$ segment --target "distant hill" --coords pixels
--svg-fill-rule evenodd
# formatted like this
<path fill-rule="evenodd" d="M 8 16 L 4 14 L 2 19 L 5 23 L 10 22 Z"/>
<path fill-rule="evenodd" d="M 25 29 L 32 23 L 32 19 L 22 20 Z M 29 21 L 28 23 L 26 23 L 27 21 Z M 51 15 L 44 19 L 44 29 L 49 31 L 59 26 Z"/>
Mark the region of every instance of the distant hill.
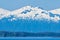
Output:
<path fill-rule="evenodd" d="M 60 33 L 48 32 L 43 32 L 35 33 L 23 32 L 10 32 L 4 31 L 0 31 L 0 37 L 60 37 Z"/>

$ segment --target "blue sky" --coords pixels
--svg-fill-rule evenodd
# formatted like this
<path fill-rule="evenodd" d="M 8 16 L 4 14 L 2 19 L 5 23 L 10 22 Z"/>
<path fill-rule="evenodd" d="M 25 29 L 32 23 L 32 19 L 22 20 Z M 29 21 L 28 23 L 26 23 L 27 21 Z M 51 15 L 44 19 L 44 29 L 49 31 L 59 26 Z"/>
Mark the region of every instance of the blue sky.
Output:
<path fill-rule="evenodd" d="M 33 20 L 33 24 L 30 24 L 30 23 L 26 25 L 26 24 L 20 24 L 18 20 L 18 22 L 14 22 L 14 20 L 12 24 L 12 22 L 4 21 L 7 19 L 3 20 L 0 22 L 0 30 L 13 31 L 25 31 L 30 32 L 32 28 L 32 33 L 33 32 L 38 32 L 42 31 L 46 32 L 44 31 L 49 31 L 56 32 L 54 31 L 59 32 L 60 32 L 59 29 L 60 31 L 60 24 L 59 26 L 60 23 L 56 23 L 50 22 L 52 23 L 45 23 L 47 22 L 39 23 L 38 21 L 38 24 L 35 24 Z M 10 10 L 15 10 L 28 5 L 35 7 L 40 7 L 44 9 L 45 10 L 50 10 L 60 8 L 60 4 L 59 6 L 60 2 L 60 0 L 0 0 L 0 8 L 2 8 Z M 24 27 L 26 26 L 26 30 Z M 21 22 L 21 21 L 20 20 L 20 22 Z M 44 24 L 44 25 L 43 26 L 43 24 Z M 40 25 L 40 26 L 39 27 L 39 25 Z M 29 26 L 29 27 L 28 28 L 28 26 Z M 32 27 L 32 26 L 33 26 L 34 27 Z"/>
<path fill-rule="evenodd" d="M 0 7 L 3 8 L 10 10 L 14 10 L 20 8 L 24 6 L 30 5 L 36 7 L 36 6 L 41 7 L 46 10 L 50 10 L 58 8 L 60 8 L 60 4 L 59 6 L 60 2 L 60 0 L 0 0 Z"/>

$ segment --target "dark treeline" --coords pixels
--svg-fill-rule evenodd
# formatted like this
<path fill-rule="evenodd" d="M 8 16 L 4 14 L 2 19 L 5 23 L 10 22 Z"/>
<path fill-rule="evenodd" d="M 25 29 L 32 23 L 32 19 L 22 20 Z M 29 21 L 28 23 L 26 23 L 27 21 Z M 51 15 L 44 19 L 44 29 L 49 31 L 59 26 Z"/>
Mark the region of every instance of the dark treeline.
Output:
<path fill-rule="evenodd" d="M 49 32 L 45 32 L 35 33 L 23 32 L 12 32 L 0 31 L 0 37 L 60 37 L 60 33 Z"/>

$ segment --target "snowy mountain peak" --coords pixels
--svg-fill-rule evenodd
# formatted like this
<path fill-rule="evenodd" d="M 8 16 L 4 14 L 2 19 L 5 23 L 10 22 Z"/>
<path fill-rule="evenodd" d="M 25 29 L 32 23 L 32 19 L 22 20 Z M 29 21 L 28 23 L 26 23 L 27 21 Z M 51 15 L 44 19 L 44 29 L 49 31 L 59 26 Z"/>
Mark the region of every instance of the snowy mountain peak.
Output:
<path fill-rule="evenodd" d="M 40 9 L 37 7 L 26 6 L 24 7 L 23 7 L 19 9 L 12 11 L 14 13 L 20 13 L 24 11 L 39 11 L 37 10 L 42 11 L 42 9 Z"/>

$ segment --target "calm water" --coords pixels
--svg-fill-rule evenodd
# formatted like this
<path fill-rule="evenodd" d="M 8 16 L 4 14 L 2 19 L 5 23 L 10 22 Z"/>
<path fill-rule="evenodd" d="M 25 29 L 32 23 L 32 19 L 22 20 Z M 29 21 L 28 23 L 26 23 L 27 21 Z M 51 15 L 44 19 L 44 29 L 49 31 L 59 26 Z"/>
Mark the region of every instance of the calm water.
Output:
<path fill-rule="evenodd" d="M 60 38 L 54 37 L 56 38 L 52 37 L 7 37 L 3 38 L 5 37 L 0 37 L 0 40 L 60 40 Z"/>

